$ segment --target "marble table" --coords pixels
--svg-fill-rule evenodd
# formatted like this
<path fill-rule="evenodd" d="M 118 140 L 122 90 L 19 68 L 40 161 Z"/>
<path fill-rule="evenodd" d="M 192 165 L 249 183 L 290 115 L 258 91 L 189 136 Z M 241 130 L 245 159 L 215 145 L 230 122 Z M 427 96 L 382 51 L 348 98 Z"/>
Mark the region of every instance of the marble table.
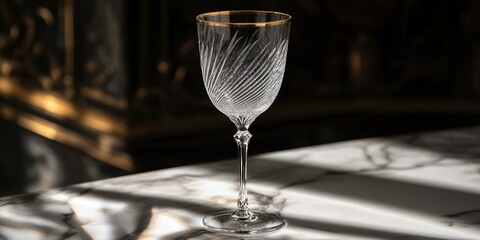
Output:
<path fill-rule="evenodd" d="M 249 195 L 252 208 L 281 214 L 288 220 L 288 226 L 279 232 L 260 236 L 236 237 L 211 234 L 201 228 L 201 219 L 206 214 L 235 207 L 237 194 L 237 161 L 229 161 L 181 167 L 86 183 L 40 193 L 0 198 L 0 239 L 241 239 L 436 239 L 480 239 L 480 127 L 458 129 L 396 137 L 364 139 L 309 147 L 259 155 L 249 159 Z"/>

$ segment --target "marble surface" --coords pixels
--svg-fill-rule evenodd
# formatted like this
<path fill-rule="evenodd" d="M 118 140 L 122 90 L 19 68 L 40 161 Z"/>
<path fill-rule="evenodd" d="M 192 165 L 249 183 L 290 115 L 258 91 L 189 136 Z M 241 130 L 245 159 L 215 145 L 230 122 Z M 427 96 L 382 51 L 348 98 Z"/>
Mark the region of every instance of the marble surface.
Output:
<path fill-rule="evenodd" d="M 235 208 L 237 193 L 237 161 L 231 161 L 182 167 L 81 184 L 36 194 L 0 198 L 0 239 L 239 239 L 424 239 L 429 240 L 480 239 L 480 127 L 474 127 L 397 137 L 366 139 L 309 147 L 254 156 L 249 162 L 249 195 L 251 208 L 280 213 L 289 221 L 286 228 L 273 234 L 241 238 L 211 234 L 202 229 L 201 222 L 204 215 L 222 210 Z"/>

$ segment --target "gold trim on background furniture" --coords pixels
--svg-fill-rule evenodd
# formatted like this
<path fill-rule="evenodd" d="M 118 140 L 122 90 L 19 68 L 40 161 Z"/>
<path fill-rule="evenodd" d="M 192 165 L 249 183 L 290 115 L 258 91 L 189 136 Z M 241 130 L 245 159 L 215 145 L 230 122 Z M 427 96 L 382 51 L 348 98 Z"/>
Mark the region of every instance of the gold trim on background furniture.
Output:
<path fill-rule="evenodd" d="M 112 148 L 113 144 L 110 142 L 113 140 L 103 137 L 98 137 L 96 140 L 85 137 L 73 131 L 67 129 L 49 121 L 15 109 L 4 104 L 0 104 L 0 115 L 6 119 L 17 123 L 17 125 L 51 140 L 72 146 L 99 160 L 124 170 L 131 172 L 135 172 L 135 165 L 130 155 L 124 152 L 119 151 Z"/>
<path fill-rule="evenodd" d="M 61 119 L 65 119 L 72 120 L 86 127 L 100 132 L 106 134 L 118 136 L 119 135 L 127 135 L 127 123 L 116 119 L 110 116 L 90 108 L 86 108 L 80 107 L 75 104 L 53 94 L 44 91 L 27 88 L 8 79 L 0 77 L 0 95 L 19 101 L 44 111 L 48 114 L 52 115 Z"/>

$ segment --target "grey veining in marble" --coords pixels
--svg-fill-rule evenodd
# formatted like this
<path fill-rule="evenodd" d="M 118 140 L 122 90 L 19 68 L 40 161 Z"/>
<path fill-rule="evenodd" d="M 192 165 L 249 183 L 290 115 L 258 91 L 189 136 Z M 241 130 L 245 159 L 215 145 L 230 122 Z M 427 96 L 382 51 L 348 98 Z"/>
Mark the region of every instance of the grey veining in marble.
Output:
<path fill-rule="evenodd" d="M 201 220 L 206 214 L 235 208 L 237 193 L 237 162 L 231 161 L 182 167 L 87 183 L 41 193 L 9 197 L 0 199 L 0 239 L 240 239 L 418 239 L 423 240 L 480 239 L 480 128 L 477 127 L 390 138 L 375 138 L 309 147 L 260 155 L 250 160 L 249 169 L 249 196 L 252 208 L 265 211 L 281 213 L 288 221 L 288 227 L 274 234 L 244 238 L 211 234 L 202 229 Z"/>

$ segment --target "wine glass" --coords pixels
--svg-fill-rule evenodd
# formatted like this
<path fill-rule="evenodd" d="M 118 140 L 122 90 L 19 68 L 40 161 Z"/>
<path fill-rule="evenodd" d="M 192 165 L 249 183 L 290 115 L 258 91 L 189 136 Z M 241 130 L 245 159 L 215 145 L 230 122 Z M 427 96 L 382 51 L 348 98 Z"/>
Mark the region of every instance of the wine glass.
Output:
<path fill-rule="evenodd" d="M 208 230 L 215 232 L 249 235 L 274 231 L 287 226 L 285 221 L 280 215 L 251 211 L 248 207 L 248 201 L 246 184 L 247 176 L 247 152 L 249 141 L 252 136 L 248 130 L 252 122 L 273 103 L 279 91 L 283 77 L 286 61 L 291 16 L 283 13 L 266 11 L 238 10 L 236 11 L 225 11 L 200 14 L 196 17 L 199 42 L 200 59 L 202 72 L 205 88 L 212 103 L 236 125 L 237 131 L 234 137 L 238 146 L 238 155 L 240 166 L 239 194 L 236 211 L 219 213 L 208 216 L 203 219 L 204 227 Z"/>

